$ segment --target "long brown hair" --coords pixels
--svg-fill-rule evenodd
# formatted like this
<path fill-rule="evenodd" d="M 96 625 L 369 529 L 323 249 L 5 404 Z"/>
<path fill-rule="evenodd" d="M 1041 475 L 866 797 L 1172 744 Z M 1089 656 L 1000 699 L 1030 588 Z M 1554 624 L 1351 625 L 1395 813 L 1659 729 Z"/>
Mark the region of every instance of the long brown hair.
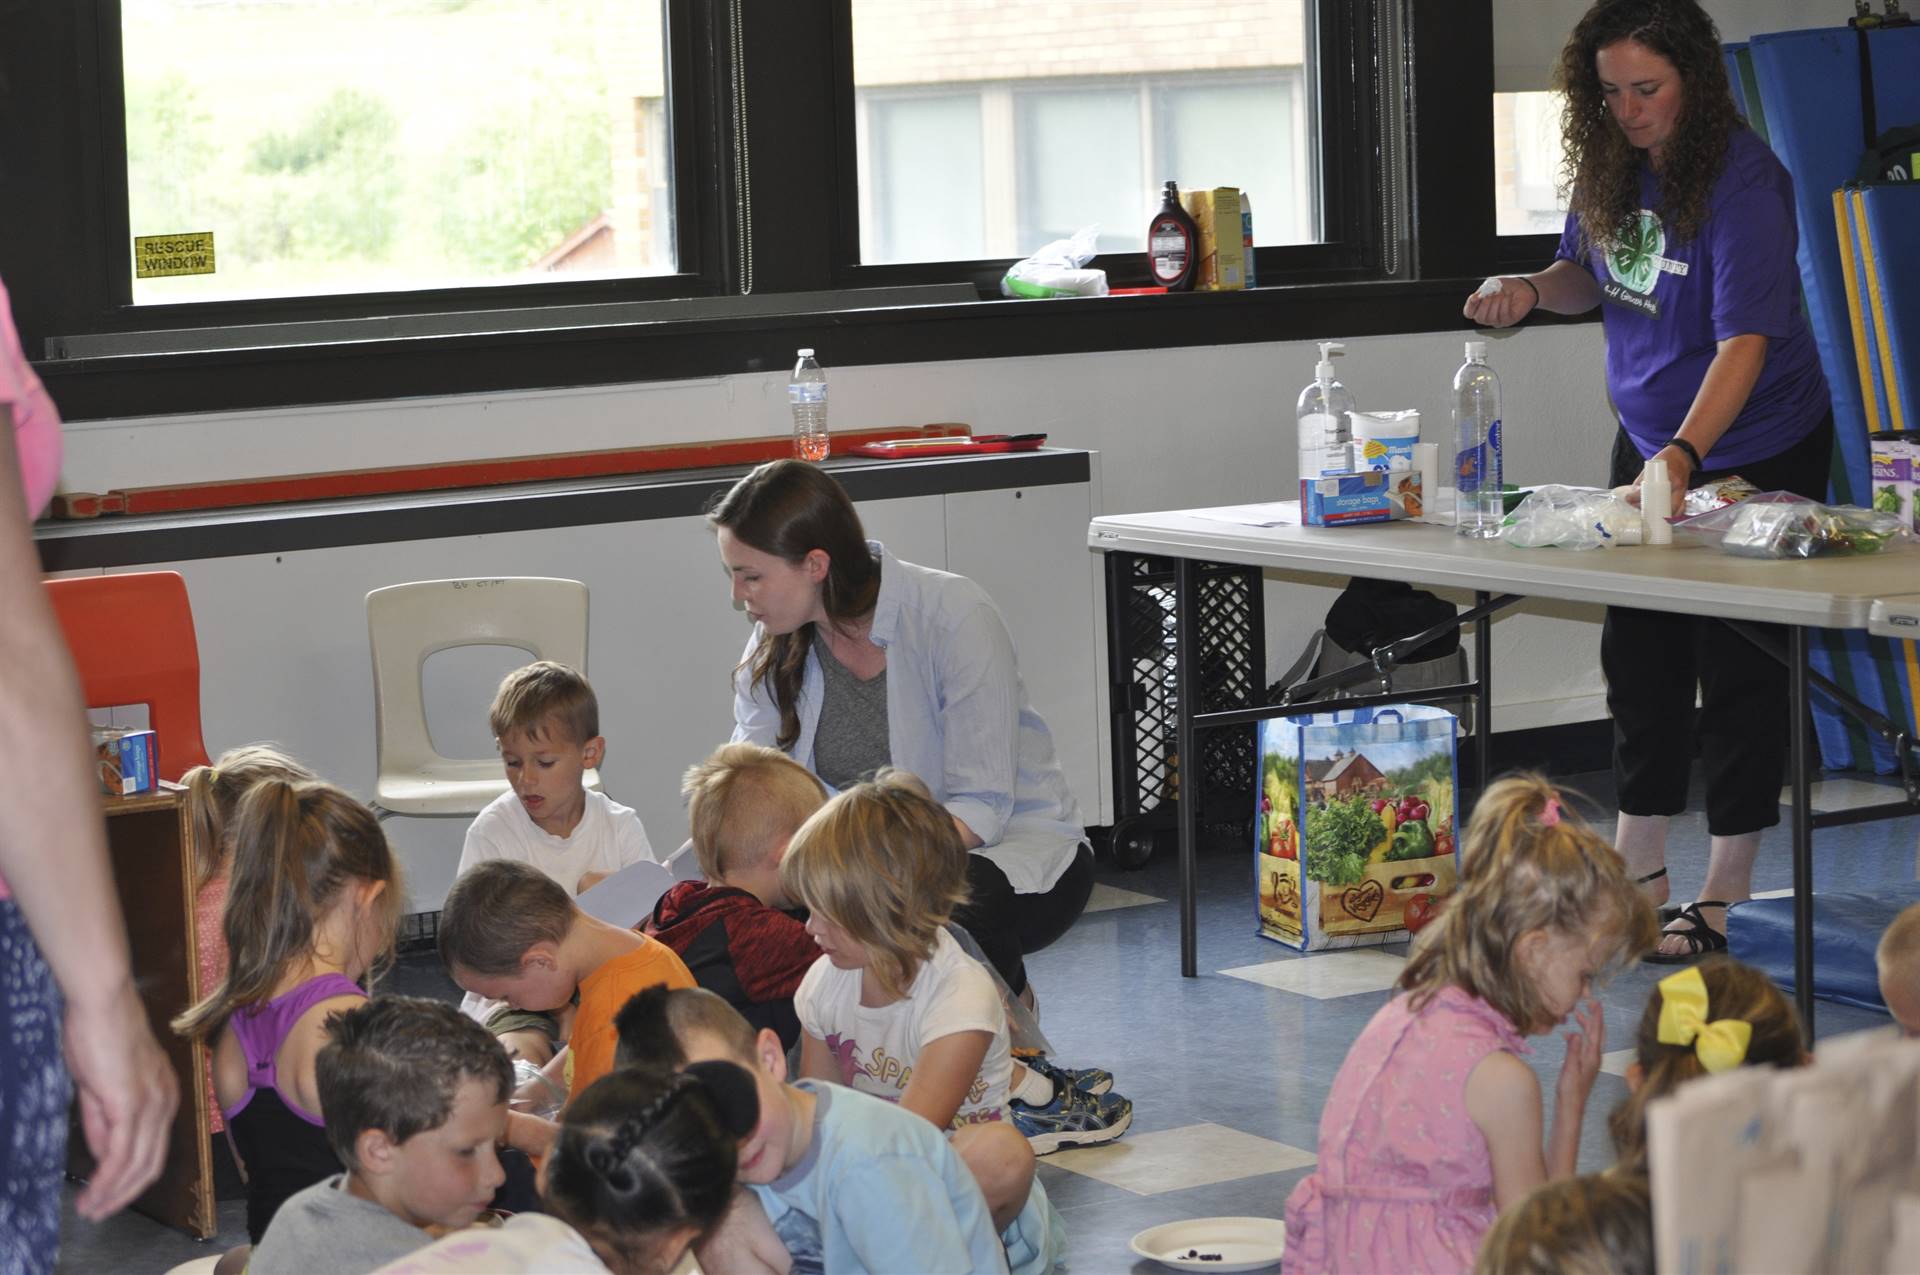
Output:
<path fill-rule="evenodd" d="M 193 831 L 196 860 L 196 888 L 203 887 L 229 865 L 231 854 L 228 826 L 240 799 L 254 784 L 268 777 L 307 782 L 318 778 L 313 772 L 269 743 L 252 743 L 226 751 L 212 765 L 191 767 L 181 778 L 186 791 L 185 802 Z"/>
<path fill-rule="evenodd" d="M 1709 1020 L 1733 1019 L 1748 1022 L 1753 1030 L 1742 1065 L 1793 1068 L 1806 1062 L 1795 1008 L 1764 973 L 1721 953 L 1695 965 L 1707 989 Z M 1635 1037 L 1635 1056 L 1642 1073 L 1641 1083 L 1609 1114 L 1609 1129 L 1621 1168 L 1645 1171 L 1646 1140 L 1645 1115 L 1649 1102 L 1670 1095 L 1685 1082 L 1707 1074 L 1694 1046 L 1662 1043 L 1657 1037 L 1664 1000 L 1663 992 L 1656 986 L 1644 1011 Z"/>
<path fill-rule="evenodd" d="M 761 464 L 713 503 L 706 516 L 713 529 L 725 528 L 743 544 L 797 566 L 816 548 L 828 555 L 829 570 L 822 584 L 821 602 L 826 615 L 835 622 L 855 621 L 874 610 L 880 578 L 854 504 L 837 481 L 813 465 L 794 459 Z M 815 627 L 811 621 L 792 633 L 770 636 L 757 647 L 747 663 L 751 686 L 768 685 L 781 718 L 777 746 L 790 751 L 799 737 L 798 699 Z"/>
<path fill-rule="evenodd" d="M 1517 958 L 1518 939 L 1530 930 L 1543 929 L 1569 936 L 1605 933 L 1611 941 L 1613 962 L 1628 960 L 1649 949 L 1658 938 L 1655 913 L 1625 871 L 1621 858 L 1565 802 L 1560 792 L 1538 775 L 1521 775 L 1496 781 L 1479 799 L 1466 832 L 1459 886 L 1436 920 L 1420 933 L 1397 985 L 1411 994 L 1416 1009 L 1444 986 L 1456 986 L 1494 1006 L 1523 1034 L 1548 1030 L 1557 1021 Z"/>
<path fill-rule="evenodd" d="M 1743 125 L 1735 107 L 1714 20 L 1693 0 L 1600 0 L 1580 19 L 1560 56 L 1554 83 L 1566 97 L 1562 128 L 1564 153 L 1563 182 L 1570 210 L 1578 217 L 1583 244 L 1611 250 L 1639 211 L 1643 157 L 1611 115 L 1601 88 L 1595 60 L 1600 49 L 1629 39 L 1670 61 L 1679 74 L 1683 99 L 1672 138 L 1665 144 L 1657 173 L 1659 212 L 1674 243 L 1692 240 L 1707 217 L 1709 197 L 1724 166 L 1729 137 Z"/>
<path fill-rule="evenodd" d="M 1474 1275 L 1656 1275 L 1649 1183 L 1643 1176 L 1615 1171 L 1548 1182 L 1501 1215 L 1480 1245 Z"/>
<path fill-rule="evenodd" d="M 267 1000 L 288 969 L 314 951 L 316 926 L 354 882 L 387 883 L 380 901 L 383 941 L 367 974 L 370 983 L 392 958 L 402 902 L 399 867 L 372 812 L 348 794 L 328 784 L 270 778 L 255 784 L 238 802 L 233 829 L 233 872 L 222 922 L 230 956 L 227 975 L 216 990 L 173 1020 L 172 1027 L 180 1035 L 204 1039 L 218 1031 L 235 1011 Z"/>

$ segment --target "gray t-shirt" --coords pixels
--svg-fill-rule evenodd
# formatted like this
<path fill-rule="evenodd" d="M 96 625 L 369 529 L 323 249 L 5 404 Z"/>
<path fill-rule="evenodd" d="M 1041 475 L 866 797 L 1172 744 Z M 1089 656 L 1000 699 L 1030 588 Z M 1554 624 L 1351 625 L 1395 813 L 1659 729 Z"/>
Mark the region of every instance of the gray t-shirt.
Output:
<path fill-rule="evenodd" d="M 887 705 L 887 670 L 863 682 L 833 656 L 823 634 L 816 628 L 814 650 L 823 674 L 823 696 L 814 742 L 814 772 L 835 790 L 871 778 L 876 771 L 890 764 L 891 757 Z"/>
<path fill-rule="evenodd" d="M 361 1275 L 425 1247 L 434 1239 L 427 1232 L 408 1223 L 379 1204 L 351 1194 L 345 1189 L 345 1174 L 336 1174 L 292 1195 L 280 1208 L 248 1261 L 248 1275 Z"/>

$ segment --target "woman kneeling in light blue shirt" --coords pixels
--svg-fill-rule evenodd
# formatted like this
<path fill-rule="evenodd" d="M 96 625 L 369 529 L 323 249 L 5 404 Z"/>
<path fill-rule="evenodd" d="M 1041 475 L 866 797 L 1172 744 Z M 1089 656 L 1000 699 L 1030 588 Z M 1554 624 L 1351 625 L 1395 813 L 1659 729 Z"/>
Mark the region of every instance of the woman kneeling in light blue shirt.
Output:
<path fill-rule="evenodd" d="M 737 483 L 709 511 L 734 597 L 756 626 L 735 675 L 734 740 L 779 747 L 837 790 L 889 765 L 917 774 L 949 813 L 969 850 L 970 904 L 954 916 L 971 933 L 1014 993 L 1027 998 L 1023 954 L 1040 950 L 1062 936 L 1084 909 L 1093 883 L 1092 854 L 1047 728 L 1021 684 L 1010 636 L 997 608 L 981 588 L 964 577 L 902 561 L 866 537 L 852 502 L 833 477 L 798 460 L 763 464 Z"/>

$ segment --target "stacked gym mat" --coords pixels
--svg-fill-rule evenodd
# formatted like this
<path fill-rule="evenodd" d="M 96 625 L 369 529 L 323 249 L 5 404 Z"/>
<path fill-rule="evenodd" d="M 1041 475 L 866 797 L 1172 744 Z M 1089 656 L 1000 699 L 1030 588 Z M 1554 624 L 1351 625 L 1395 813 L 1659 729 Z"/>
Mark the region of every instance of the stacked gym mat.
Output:
<path fill-rule="evenodd" d="M 1915 400 L 1920 394 L 1920 184 L 1881 186 L 1834 194 L 1853 179 L 1864 149 L 1860 36 L 1852 29 L 1838 28 L 1765 35 L 1728 50 L 1736 101 L 1794 176 L 1799 226 L 1799 258 L 1810 324 L 1832 392 L 1837 442 L 1831 487 L 1836 501 L 1870 504 L 1869 432 L 1897 426 L 1920 427 Z M 1814 665 L 1866 705 L 1920 730 L 1920 677 L 1911 646 L 1854 634 L 1826 633 L 1814 649 Z M 1920 120 L 1920 26 L 1869 31 L 1873 67 L 1872 92 L 1880 130 Z M 1898 764 L 1890 746 L 1836 710 L 1818 705 L 1816 724 L 1824 760 L 1830 768 L 1893 771 Z M 1848 300 L 1850 285 L 1862 302 L 1859 346 Z"/>

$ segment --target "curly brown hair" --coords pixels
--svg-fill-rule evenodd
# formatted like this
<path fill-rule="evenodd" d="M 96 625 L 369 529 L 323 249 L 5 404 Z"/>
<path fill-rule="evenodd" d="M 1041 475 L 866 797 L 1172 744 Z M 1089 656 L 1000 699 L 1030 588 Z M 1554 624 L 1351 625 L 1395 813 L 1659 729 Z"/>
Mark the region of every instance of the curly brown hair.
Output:
<path fill-rule="evenodd" d="M 1598 0 L 1577 24 L 1561 54 L 1554 85 L 1565 94 L 1563 188 L 1569 208 L 1579 221 L 1583 246 L 1613 247 L 1639 209 L 1642 157 L 1613 118 L 1600 85 L 1595 59 L 1601 48 L 1631 40 L 1667 59 L 1679 73 L 1683 95 L 1681 110 L 1657 172 L 1659 213 L 1675 243 L 1693 240 L 1707 216 L 1710 194 L 1723 169 L 1730 136 L 1744 125 L 1735 108 L 1716 25 L 1695 0 Z"/>

